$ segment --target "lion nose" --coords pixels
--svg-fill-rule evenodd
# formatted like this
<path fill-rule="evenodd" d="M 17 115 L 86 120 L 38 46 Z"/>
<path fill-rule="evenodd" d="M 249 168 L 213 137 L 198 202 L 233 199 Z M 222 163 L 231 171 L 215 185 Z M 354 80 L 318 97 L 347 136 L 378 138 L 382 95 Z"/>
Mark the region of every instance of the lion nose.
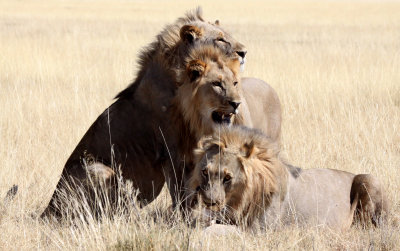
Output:
<path fill-rule="evenodd" d="M 240 57 L 244 58 L 247 53 L 247 51 L 236 51 L 236 52 Z"/>
<path fill-rule="evenodd" d="M 229 101 L 229 104 L 236 110 L 240 104 L 240 102 Z"/>

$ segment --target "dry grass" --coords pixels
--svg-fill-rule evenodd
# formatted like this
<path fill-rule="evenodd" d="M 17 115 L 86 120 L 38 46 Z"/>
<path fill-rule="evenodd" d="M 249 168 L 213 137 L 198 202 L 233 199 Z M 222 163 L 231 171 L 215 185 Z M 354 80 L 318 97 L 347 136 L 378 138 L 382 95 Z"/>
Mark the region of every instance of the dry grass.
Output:
<path fill-rule="evenodd" d="M 0 0 L 0 141 L 0 199 L 12 184 L 19 184 L 20 188 L 15 201 L 0 212 L 0 249 L 9 250 L 53 249 L 208 249 L 212 250 L 231 249 L 381 249 L 385 250 L 396 249 L 400 246 L 400 230 L 392 226 L 367 230 L 354 228 L 342 234 L 317 228 L 302 229 L 295 227 L 281 231 L 255 235 L 247 234 L 211 238 L 203 235 L 199 229 L 189 229 L 179 221 L 154 223 L 152 215 L 165 211 L 170 201 L 166 192 L 157 201 L 137 214 L 131 212 L 129 217 L 121 216 L 99 222 L 92 221 L 87 224 L 77 221 L 73 224 L 46 224 L 29 215 L 43 210 L 53 191 L 65 161 L 92 122 L 112 101 L 115 94 L 122 89 L 134 78 L 135 62 L 139 49 L 149 43 L 164 25 L 171 22 L 187 10 L 196 6 L 193 2 L 168 3 L 164 2 L 100 1 L 23 1 Z M 207 19 L 221 19 L 223 25 L 248 47 L 248 64 L 244 74 L 266 80 L 277 90 L 283 105 L 283 142 L 289 161 L 306 168 L 323 167 L 377 175 L 385 184 L 395 217 L 400 215 L 400 125 L 400 3 L 392 2 L 238 2 L 210 2 L 201 3 Z"/>

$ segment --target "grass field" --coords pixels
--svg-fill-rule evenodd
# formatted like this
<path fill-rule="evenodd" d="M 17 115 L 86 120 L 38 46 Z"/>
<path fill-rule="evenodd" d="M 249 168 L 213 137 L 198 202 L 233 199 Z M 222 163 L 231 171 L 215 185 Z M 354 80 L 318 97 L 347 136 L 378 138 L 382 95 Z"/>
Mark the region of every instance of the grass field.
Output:
<path fill-rule="evenodd" d="M 113 102 L 113 97 L 135 78 L 136 59 L 140 48 L 151 42 L 164 25 L 172 22 L 186 11 L 197 6 L 195 2 L 137 1 L 25 1 L 0 0 L 0 202 L 12 184 L 19 184 L 18 195 L 10 205 L 0 207 L 0 250 L 60 249 L 100 249 L 125 250 L 132 249 L 249 250 L 262 249 L 285 250 L 289 249 L 382 250 L 398 250 L 400 245 L 400 228 L 390 225 L 377 229 L 364 230 L 354 227 L 343 233 L 320 228 L 293 228 L 260 234 L 245 233 L 220 237 L 206 236 L 198 229 L 187 228 L 182 222 L 154 223 L 151 216 L 156 212 L 164 211 L 170 204 L 166 191 L 156 201 L 139 212 L 139 216 L 130 218 L 118 217 L 100 222 L 65 224 L 44 223 L 30 216 L 44 209 L 57 183 L 65 161 L 87 129 L 100 113 Z M 333 168 L 359 173 L 372 173 L 382 181 L 392 205 L 392 220 L 400 217 L 400 86 L 400 2 L 266 1 L 233 1 L 219 2 L 210 1 L 201 3 L 207 20 L 219 19 L 222 25 L 248 48 L 246 71 L 242 74 L 266 80 L 278 93 L 283 107 L 283 143 L 285 152 L 290 162 L 305 168 Z"/>

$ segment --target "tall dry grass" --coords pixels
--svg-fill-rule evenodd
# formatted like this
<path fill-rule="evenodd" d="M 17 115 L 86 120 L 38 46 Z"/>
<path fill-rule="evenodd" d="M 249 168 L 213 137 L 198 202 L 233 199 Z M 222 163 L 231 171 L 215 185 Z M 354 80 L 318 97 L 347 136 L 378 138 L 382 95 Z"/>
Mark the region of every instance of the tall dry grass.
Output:
<path fill-rule="evenodd" d="M 7 250 L 55 249 L 208 249 L 213 250 L 228 249 L 376 249 L 391 250 L 400 247 L 400 229 L 389 225 L 379 229 L 364 230 L 357 228 L 341 233 L 319 228 L 291 228 L 259 234 L 244 233 L 222 237 L 206 236 L 198 229 L 189 229 L 180 220 L 166 221 L 153 216 L 164 214 L 170 202 L 166 191 L 151 205 L 139 211 L 134 210 L 99 222 L 94 220 L 85 223 L 78 219 L 72 224 L 59 224 L 42 222 L 31 216 L 41 212 L 52 194 L 65 161 L 92 122 L 112 101 L 115 94 L 126 86 L 135 76 L 135 62 L 140 48 L 149 43 L 165 24 L 172 22 L 187 10 L 197 6 L 195 2 L 117 1 L 22 1 L 1 0 L 0 6 L 0 199 L 14 183 L 19 185 L 19 191 L 13 202 L 6 206 L 2 205 L 0 217 L 0 249 Z M 392 205 L 394 219 L 400 215 L 399 194 L 400 184 L 400 30 L 400 3 L 395 2 L 269 1 L 235 2 L 207 2 L 202 3 L 206 19 L 217 19 L 248 48 L 248 61 L 244 75 L 260 78 L 270 83 L 279 94 L 283 108 L 283 140 L 285 152 L 292 163 L 307 168 L 334 168 L 359 173 L 372 173 L 383 181 Z"/>

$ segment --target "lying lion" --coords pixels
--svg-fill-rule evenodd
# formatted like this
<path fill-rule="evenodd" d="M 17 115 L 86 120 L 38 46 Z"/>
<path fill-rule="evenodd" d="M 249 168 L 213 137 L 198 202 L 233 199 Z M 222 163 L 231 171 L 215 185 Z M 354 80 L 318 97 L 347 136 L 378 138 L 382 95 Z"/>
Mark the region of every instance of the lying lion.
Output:
<path fill-rule="evenodd" d="M 217 221 L 242 226 L 246 228 L 275 228 L 282 225 L 295 224 L 299 225 L 310 224 L 324 225 L 336 229 L 348 229 L 356 218 L 364 224 L 371 222 L 376 225 L 384 219 L 388 209 L 386 196 L 380 183 L 374 176 L 367 174 L 354 174 L 344 171 L 328 169 L 304 169 L 293 167 L 284 163 L 279 157 L 278 147 L 257 130 L 243 127 L 234 126 L 230 127 L 222 127 L 211 137 L 201 141 L 196 152 L 196 168 L 189 182 L 189 197 L 193 193 L 198 194 L 197 199 L 192 199 L 192 207 L 198 199 L 205 207 L 202 212 L 202 217 L 208 217 Z"/>

